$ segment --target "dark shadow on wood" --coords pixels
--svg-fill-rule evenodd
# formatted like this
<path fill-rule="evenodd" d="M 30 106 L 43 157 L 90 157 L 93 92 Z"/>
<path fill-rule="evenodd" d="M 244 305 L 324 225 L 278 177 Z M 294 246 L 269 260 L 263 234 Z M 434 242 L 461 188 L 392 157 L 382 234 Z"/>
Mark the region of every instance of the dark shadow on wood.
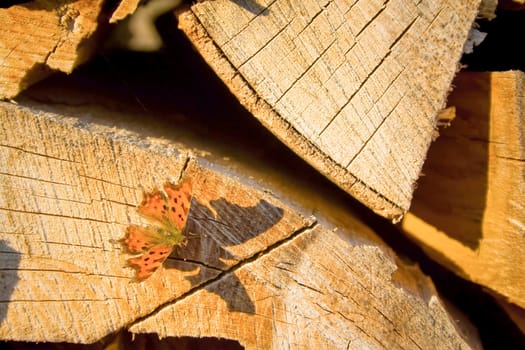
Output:
<path fill-rule="evenodd" d="M 210 267 L 223 270 L 230 266 L 222 262 L 241 259 L 229 253 L 227 247 L 241 245 L 247 241 L 268 230 L 279 222 L 282 218 L 284 213 L 283 209 L 275 206 L 264 200 L 260 200 L 255 206 L 243 207 L 221 198 L 210 202 L 211 207 L 216 210 L 216 217 L 207 206 L 200 204 L 194 197 L 193 199 L 186 230 L 187 239 L 184 245 L 176 248 L 175 255 L 179 258 L 200 262 Z"/>
<path fill-rule="evenodd" d="M 230 0 L 230 1 L 243 8 L 255 15 L 264 15 L 264 16 L 268 15 L 269 11 L 269 9 L 265 7 L 258 4 L 256 0 Z"/>
<path fill-rule="evenodd" d="M 453 84 L 455 88 L 448 100 L 448 105 L 456 107 L 456 117 L 452 122 L 452 127 L 443 129 L 439 138 L 431 145 L 423 170 L 424 175 L 419 180 L 411 208 L 411 212 L 447 235 L 474 250 L 478 247 L 482 234 L 482 223 L 486 202 L 488 174 L 488 149 L 490 114 L 490 73 L 471 75 L 463 71 L 456 78 Z"/>
<path fill-rule="evenodd" d="M 187 241 L 183 246 L 177 247 L 172 255 L 184 260 L 201 262 L 208 267 L 223 270 L 229 269 L 232 265 L 225 265 L 225 261 L 232 261 L 242 262 L 242 258 L 233 256 L 226 247 L 240 245 L 266 231 L 278 223 L 284 215 L 284 210 L 264 200 L 260 200 L 255 206 L 243 207 L 222 198 L 210 202 L 211 207 L 216 211 L 216 217 L 208 207 L 203 205 L 193 198 L 186 230 Z M 230 311 L 255 314 L 255 307 L 239 279 L 232 273 L 205 288 L 210 292 L 217 294 L 226 302 Z M 186 277 L 193 286 L 203 281 L 199 274 L 198 274 Z M 179 264 L 175 267 L 183 270 L 185 266 L 194 270 L 194 265 Z M 169 259 L 165 264 L 166 269 L 170 267 Z"/>
<path fill-rule="evenodd" d="M 4 320 L 7 314 L 12 293 L 19 279 L 18 275 L 18 271 L 20 260 L 20 253 L 10 247 L 8 243 L 4 240 L 0 240 L 0 317 L 0 324 Z"/>
<path fill-rule="evenodd" d="M 255 306 L 248 294 L 244 286 L 238 278 L 234 274 L 230 274 L 205 288 L 209 292 L 213 293 L 217 295 L 226 302 L 229 311 L 236 312 L 240 312 L 255 315 Z"/>
<path fill-rule="evenodd" d="M 216 211 L 216 218 L 208 207 L 197 202 L 196 205 L 192 205 L 192 211 L 193 225 L 190 232 L 199 233 L 205 233 L 212 236 L 212 238 L 224 246 L 233 246 L 242 244 L 247 241 L 266 231 L 279 222 L 282 218 L 284 214 L 284 210 L 262 199 L 254 206 L 248 207 L 243 207 L 222 198 L 210 202 L 211 207 Z"/>

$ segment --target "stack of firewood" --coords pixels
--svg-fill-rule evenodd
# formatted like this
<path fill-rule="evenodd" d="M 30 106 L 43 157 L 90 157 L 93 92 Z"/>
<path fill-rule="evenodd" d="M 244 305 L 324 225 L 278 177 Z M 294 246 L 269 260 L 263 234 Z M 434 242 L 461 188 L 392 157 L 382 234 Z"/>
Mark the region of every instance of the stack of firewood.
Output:
<path fill-rule="evenodd" d="M 419 2 L 366 0 L 318 1 L 208 0 L 182 4 L 180 0 L 63 1 L 11 1 L 0 8 L 0 128 L 0 268 L 0 339 L 13 348 L 26 348 L 23 342 L 85 344 L 87 348 L 245 348 L 249 349 L 332 348 L 436 349 L 517 347 L 525 345 L 525 145 L 525 64 L 515 57 L 497 70 L 482 64 L 478 54 L 495 38 L 487 28 L 523 16 L 523 1 L 425 0 Z"/>

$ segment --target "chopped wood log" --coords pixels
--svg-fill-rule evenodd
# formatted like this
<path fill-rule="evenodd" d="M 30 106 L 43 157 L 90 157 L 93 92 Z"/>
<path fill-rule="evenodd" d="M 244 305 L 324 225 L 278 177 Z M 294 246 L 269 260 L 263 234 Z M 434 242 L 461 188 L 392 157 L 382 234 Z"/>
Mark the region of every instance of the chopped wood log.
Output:
<path fill-rule="evenodd" d="M 96 49 L 98 44 L 96 32 L 99 25 L 98 21 L 102 14 L 104 0 L 80 0 L 74 1 L 36 0 L 25 2 L 5 8 L 0 8 L 0 22 L 2 26 L 0 33 L 0 100 L 12 98 L 31 85 L 47 77 L 55 71 L 71 73 L 74 68 L 87 61 Z M 111 20 L 115 21 L 124 17 L 136 8 L 136 0 L 123 0 Z"/>
<path fill-rule="evenodd" d="M 48 76 L 54 70 L 70 73 L 76 66 L 86 61 L 91 55 L 92 50 L 87 39 L 94 33 L 98 25 L 97 20 L 104 0 L 90 1 L 63 1 L 35 0 L 12 6 L 8 8 L 0 8 L 0 21 L 2 28 L 0 35 L 0 99 L 11 98 L 30 85 Z"/>
<path fill-rule="evenodd" d="M 525 193 L 525 147 L 523 142 L 525 113 L 525 76 L 522 71 L 503 72 L 461 72 L 454 83 L 456 87 L 449 99 L 449 104 L 456 109 L 456 117 L 431 148 L 424 169 L 424 174 L 417 189 L 411 209 L 402 222 L 402 227 L 409 236 L 418 241 L 429 255 L 460 276 L 486 287 L 505 301 L 525 309 Z"/>
<path fill-rule="evenodd" d="M 334 348 L 480 348 L 475 332 L 464 333 L 462 325 L 448 314 L 431 283 L 418 269 L 404 267 L 390 250 L 365 226 L 354 219 L 352 227 L 341 227 L 336 234 L 288 206 L 240 175 L 235 178 L 220 170 L 211 170 L 171 140 L 152 137 L 143 126 L 144 135 L 135 135 L 125 129 L 93 124 L 84 119 L 86 107 L 71 108 L 59 114 L 44 112 L 35 105 L 20 106 L 0 102 L 0 176 L 1 268 L 0 340 L 90 343 L 118 330 L 127 328 L 136 333 L 151 332 L 161 335 L 210 336 L 237 340 L 248 349 L 293 347 Z M 134 272 L 125 266 L 126 255 L 116 241 L 123 237 L 127 225 L 143 223 L 135 208 L 142 198 L 142 193 L 169 180 L 175 183 L 183 176 L 193 181 L 193 197 L 188 225 L 188 241 L 169 258 L 164 266 L 143 282 L 130 282 Z M 109 119 L 110 112 L 98 109 L 90 112 L 99 115 L 106 113 Z"/>
<path fill-rule="evenodd" d="M 399 219 L 409 208 L 415 183 L 418 177 L 435 128 L 437 112 L 442 108 L 480 1 L 449 0 L 445 1 L 426 0 L 416 3 L 401 1 L 336 1 L 321 3 L 314 1 L 273 1 L 265 6 L 253 1 L 216 0 L 200 2 L 178 13 L 179 26 L 208 63 L 243 105 L 266 127 L 290 148 L 344 190 L 382 216 L 395 220 Z"/>
<path fill-rule="evenodd" d="M 434 319 L 443 320 L 443 312 L 435 295 L 421 299 L 427 293 L 433 294 L 428 284 L 421 289 L 415 286 L 414 276 L 406 275 L 397 268 L 392 258 L 379 247 L 354 243 L 318 226 L 303 232 L 290 241 L 223 276 L 196 292 L 164 308 L 154 315 L 130 327 L 132 333 L 157 333 L 161 338 L 174 336 L 217 337 L 237 340 L 245 349 L 280 349 L 291 347 L 315 349 L 372 348 L 390 349 L 399 348 L 461 348 L 467 345 L 455 335 L 456 331 L 448 325 L 444 327 L 432 325 Z M 410 283 L 416 288 L 411 291 L 405 289 Z M 405 288 L 396 287 L 396 282 L 400 283 Z"/>

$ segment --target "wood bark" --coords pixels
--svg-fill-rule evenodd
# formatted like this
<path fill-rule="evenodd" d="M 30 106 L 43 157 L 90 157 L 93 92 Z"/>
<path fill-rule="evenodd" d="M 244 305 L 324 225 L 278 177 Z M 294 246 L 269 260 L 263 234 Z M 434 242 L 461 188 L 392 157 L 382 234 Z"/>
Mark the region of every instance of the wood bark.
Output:
<path fill-rule="evenodd" d="M 431 148 L 424 170 L 424 175 L 416 192 L 411 210 L 402 223 L 403 229 L 423 246 L 433 258 L 462 277 L 485 286 L 505 301 L 525 310 L 525 210 L 525 148 L 524 144 L 525 96 L 525 76 L 522 71 L 503 72 L 461 72 L 454 83 L 456 87 L 448 102 L 456 108 L 456 117 Z M 517 312 L 516 316 L 523 319 L 523 312 Z"/>
<path fill-rule="evenodd" d="M 417 3 L 402 1 L 294 1 L 282 0 L 266 2 L 217 0 L 199 2 L 178 14 L 180 26 L 208 63 L 243 105 L 265 126 L 289 147 L 344 190 L 382 216 L 396 220 L 408 210 L 416 182 L 435 128 L 437 112 L 442 109 L 466 39 L 476 14 L 480 0 L 421 1 Z"/>
<path fill-rule="evenodd" d="M 85 119 L 85 107 L 59 114 L 44 112 L 35 106 L 0 103 L 0 176 L 1 268 L 0 339 L 7 340 L 90 343 L 120 329 L 129 328 L 133 333 L 151 332 L 163 335 L 210 336 L 237 340 L 247 348 L 349 348 L 480 348 L 475 333 L 464 333 L 458 322 L 452 320 L 429 281 L 417 269 L 403 267 L 388 248 L 364 225 L 354 220 L 352 227 L 342 227 L 336 234 L 280 201 L 240 174 L 233 177 L 220 170 L 212 170 L 171 140 L 154 138 L 143 125 L 143 134 L 135 135 L 126 129 L 94 124 Z M 192 178 L 194 197 L 188 227 L 190 234 L 187 245 L 178 249 L 163 267 L 142 283 L 130 283 L 134 271 L 124 266 L 126 258 L 116 240 L 122 238 L 127 224 L 142 224 L 135 207 L 142 200 L 142 193 L 169 180 L 175 182 L 183 175 Z M 111 112 L 93 109 L 97 115 Z"/>

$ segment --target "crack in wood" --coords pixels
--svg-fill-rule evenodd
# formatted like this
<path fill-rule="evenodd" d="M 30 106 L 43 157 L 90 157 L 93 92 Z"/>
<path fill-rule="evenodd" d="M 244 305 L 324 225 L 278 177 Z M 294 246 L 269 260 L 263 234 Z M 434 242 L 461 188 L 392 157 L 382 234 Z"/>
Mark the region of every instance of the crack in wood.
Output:
<path fill-rule="evenodd" d="M 354 160 L 359 156 L 381 129 L 384 124 L 389 118 L 406 95 L 407 94 L 405 94 L 401 96 L 401 97 L 387 114 L 383 118 L 380 123 L 376 126 L 370 136 L 364 142 L 360 148 L 356 153 L 348 162 L 345 167 L 346 168 L 350 167 Z M 379 66 L 375 67 L 378 68 Z"/>
<path fill-rule="evenodd" d="M 212 38 L 195 13 L 190 11 L 184 12 L 182 8 L 178 16 L 180 21 L 184 22 L 182 29 L 198 46 L 199 51 L 213 52 L 221 58 L 219 62 L 208 61 L 216 72 L 230 71 L 242 81 L 242 94 L 234 93 L 245 106 L 248 104 L 248 110 L 267 128 L 273 132 L 279 139 L 290 147 L 295 153 L 308 155 L 305 160 L 329 178 L 336 178 L 340 180 L 335 183 L 351 195 L 357 191 L 362 192 L 365 188 L 381 202 L 374 210 L 378 210 L 380 214 L 397 222 L 401 219 L 405 211 L 402 207 L 368 185 L 362 180 L 350 173 L 330 156 L 326 154 L 315 144 L 303 135 L 287 120 L 280 115 L 268 102 L 258 95 L 252 86 L 227 57 L 224 52 Z M 188 27 L 199 26 L 199 31 L 188 32 Z M 228 81 L 233 78 L 218 74 L 223 80 Z M 265 119 L 257 111 L 264 111 Z M 355 196 L 362 202 L 361 196 Z M 227 69 L 220 65 L 226 65 Z M 321 168 L 319 163 L 323 164 Z"/>
<path fill-rule="evenodd" d="M 384 2 L 382 6 L 376 14 L 370 18 L 370 20 L 354 35 L 356 39 L 356 41 L 359 41 L 359 37 L 373 22 L 374 24 L 375 19 L 385 10 L 389 1 L 389 0 L 384 1 Z"/>
<path fill-rule="evenodd" d="M 225 271 L 211 265 L 209 265 L 201 261 L 196 260 L 192 259 L 182 258 L 172 258 L 168 257 L 167 260 L 180 261 L 180 262 L 189 263 L 205 267 L 206 268 L 214 271 L 219 272 Z"/>
<path fill-rule="evenodd" d="M 292 278 L 299 286 L 303 287 L 320 294 L 326 294 L 322 291 L 305 283 L 301 282 L 294 278 Z"/>
<path fill-rule="evenodd" d="M 248 57 L 242 62 L 239 65 L 238 70 L 240 71 L 244 65 L 248 63 L 248 62 L 265 48 L 272 43 L 274 39 L 278 37 L 283 31 L 287 29 L 289 24 L 290 24 L 291 20 L 290 19 L 283 27 L 277 31 L 277 33 L 270 38 L 268 40 L 263 46 Z M 234 35 L 234 36 L 226 41 L 224 45 L 225 45 L 233 41 L 238 35 L 242 33 L 244 29 L 248 27 L 248 25 L 247 26 Z M 227 57 L 225 53 L 223 52 L 224 56 Z M 253 19 L 248 22 L 248 24 L 249 24 Z M 256 18 L 258 17 L 254 17 L 254 19 Z"/>
<path fill-rule="evenodd" d="M 299 83 L 300 83 L 303 77 L 312 71 L 316 68 L 316 63 L 318 62 L 325 57 L 324 55 L 333 45 L 337 43 L 337 39 L 335 38 L 334 38 L 321 53 L 319 53 L 318 57 L 314 59 L 306 70 L 300 74 L 294 82 L 294 83 L 289 86 L 273 104 L 276 105 L 285 97 L 285 95 Z"/>
<path fill-rule="evenodd" d="M 291 241 L 307 231 L 314 229 L 318 225 L 316 221 L 308 222 L 289 236 L 280 240 L 269 246 L 265 249 L 243 260 L 223 271 L 213 278 L 202 283 L 189 290 L 185 293 L 156 307 L 153 311 L 146 315 L 136 318 L 138 319 L 133 320 L 123 327 L 128 329 L 137 324 L 151 317 L 153 317 L 167 307 L 176 304 L 176 303 L 189 297 L 224 278 L 238 270 L 244 266 L 255 261 L 271 252 L 282 245 Z"/>

